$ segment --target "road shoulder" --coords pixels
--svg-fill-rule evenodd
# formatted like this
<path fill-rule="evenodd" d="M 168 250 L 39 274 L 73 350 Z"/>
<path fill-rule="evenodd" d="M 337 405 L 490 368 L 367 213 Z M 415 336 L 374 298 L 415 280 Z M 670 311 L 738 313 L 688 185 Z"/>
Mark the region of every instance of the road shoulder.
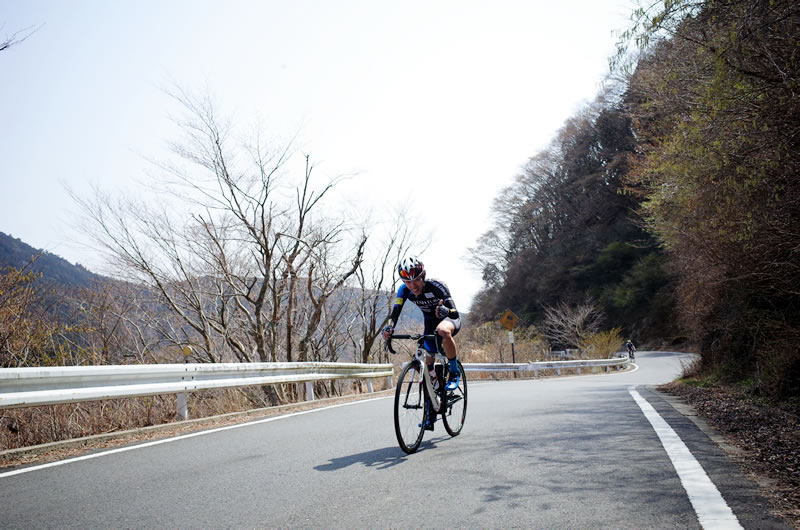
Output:
<path fill-rule="evenodd" d="M 800 499 L 797 486 L 792 484 L 791 469 L 772 469 L 762 461 L 766 456 L 752 449 L 753 437 L 762 438 L 757 442 L 762 453 L 766 444 L 774 456 L 797 458 L 797 451 L 787 455 L 779 443 L 767 433 L 769 422 L 759 422 L 750 417 L 755 412 L 742 410 L 733 398 L 722 399 L 718 397 L 715 406 L 704 404 L 708 397 L 703 398 L 699 393 L 676 390 L 674 384 L 657 387 L 646 387 L 647 398 L 656 409 L 679 434 L 685 443 L 702 465 L 736 513 L 745 528 L 800 528 Z M 780 424 L 771 428 L 773 435 L 792 428 L 791 424 L 785 425 Z M 738 432 L 739 436 L 732 436 L 731 432 Z M 761 430 L 761 436 L 753 433 Z M 732 414 L 731 409 L 739 410 Z M 750 431 L 747 435 L 741 431 Z"/>

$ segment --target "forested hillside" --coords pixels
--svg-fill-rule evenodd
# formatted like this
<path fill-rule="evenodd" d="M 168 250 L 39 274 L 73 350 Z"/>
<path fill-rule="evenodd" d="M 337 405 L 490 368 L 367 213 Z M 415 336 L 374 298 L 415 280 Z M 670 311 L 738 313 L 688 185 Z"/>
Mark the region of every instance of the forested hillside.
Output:
<path fill-rule="evenodd" d="M 79 264 L 74 265 L 56 255 L 32 247 L 26 243 L 10 235 L 0 232 L 0 268 L 5 269 L 11 267 L 31 270 L 40 275 L 43 280 L 58 284 L 74 286 L 87 286 L 100 278 Z"/>
<path fill-rule="evenodd" d="M 664 255 L 656 239 L 643 228 L 635 213 L 641 199 L 626 191 L 623 180 L 629 169 L 629 160 L 636 147 L 630 121 L 620 104 L 603 104 L 598 102 L 568 121 L 548 148 L 532 158 L 512 185 L 504 190 L 494 203 L 495 227 L 482 237 L 472 255 L 482 270 L 487 286 L 474 305 L 484 319 L 490 320 L 508 306 L 532 323 L 542 321 L 545 307 L 593 303 L 603 311 L 605 324 L 642 337 L 667 337 L 675 334 L 671 326 L 672 294 L 669 277 L 664 268 Z"/>
<path fill-rule="evenodd" d="M 800 181 L 798 177 L 800 119 L 798 75 L 800 67 L 800 7 L 794 1 L 686 1 L 662 2 L 633 13 L 634 25 L 621 36 L 619 55 L 613 59 L 619 75 L 629 71 L 619 97 L 607 99 L 569 119 L 549 148 L 533 157 L 517 181 L 496 199 L 494 210 L 498 222 L 478 243 L 474 254 L 488 284 L 477 305 L 487 321 L 506 307 L 521 311 L 532 325 L 545 325 L 544 308 L 558 304 L 592 304 L 603 314 L 605 328 L 619 327 L 641 340 L 665 339 L 685 332 L 700 347 L 704 372 L 718 379 L 743 382 L 755 392 L 786 400 L 800 393 L 800 258 Z"/>

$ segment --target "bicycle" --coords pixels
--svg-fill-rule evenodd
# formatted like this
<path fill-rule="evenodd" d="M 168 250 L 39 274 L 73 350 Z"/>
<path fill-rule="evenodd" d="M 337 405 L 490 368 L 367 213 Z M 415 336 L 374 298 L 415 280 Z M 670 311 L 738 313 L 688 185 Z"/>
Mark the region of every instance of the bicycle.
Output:
<path fill-rule="evenodd" d="M 452 436 L 457 436 L 462 430 L 467 408 L 467 380 L 462 364 L 458 362 L 460 377 L 458 387 L 450 392 L 445 389 L 449 374 L 449 364 L 445 355 L 440 352 L 429 352 L 424 348 L 425 339 L 432 339 L 437 344 L 435 335 L 410 334 L 412 335 L 394 335 L 386 341 L 386 347 L 392 354 L 397 353 L 392 349 L 391 341 L 395 339 L 417 340 L 417 349 L 410 362 L 406 363 L 400 375 L 396 386 L 394 416 L 395 432 L 401 449 L 408 454 L 416 452 L 423 438 L 426 423 L 434 413 L 440 414 L 446 431 Z M 425 356 L 433 356 L 438 383 L 435 388 L 425 364 Z"/>

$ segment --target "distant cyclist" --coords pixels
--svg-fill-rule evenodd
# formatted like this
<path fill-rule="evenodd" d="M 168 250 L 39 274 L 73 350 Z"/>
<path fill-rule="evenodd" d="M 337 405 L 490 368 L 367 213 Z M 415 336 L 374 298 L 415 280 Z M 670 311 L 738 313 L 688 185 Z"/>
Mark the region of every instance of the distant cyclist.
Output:
<path fill-rule="evenodd" d="M 626 347 L 628 352 L 628 355 L 631 360 L 635 360 L 635 354 L 636 348 L 630 339 L 628 339 L 626 343 Z"/>
<path fill-rule="evenodd" d="M 434 353 L 442 350 L 449 361 L 449 377 L 445 387 L 447 391 L 455 390 L 459 383 L 459 370 L 457 360 L 457 348 L 453 338 L 460 331 L 461 319 L 449 290 L 443 282 L 433 279 L 426 279 L 426 272 L 423 263 L 415 257 L 407 257 L 398 264 L 397 271 L 403 283 L 397 291 L 388 324 L 382 331 L 383 339 L 387 340 L 391 337 L 406 300 L 410 300 L 420 308 L 424 317 L 424 335 L 436 334 L 436 345 L 428 338 L 425 342 L 425 350 Z M 426 362 L 431 376 L 435 377 L 432 356 L 426 356 Z M 434 415 L 429 425 L 425 429 L 433 430 Z"/>

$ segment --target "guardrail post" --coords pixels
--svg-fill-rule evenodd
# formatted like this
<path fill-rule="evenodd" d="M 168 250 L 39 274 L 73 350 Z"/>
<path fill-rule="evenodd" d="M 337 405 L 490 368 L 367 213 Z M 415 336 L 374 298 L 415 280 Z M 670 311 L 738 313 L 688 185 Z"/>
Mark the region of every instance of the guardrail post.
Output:
<path fill-rule="evenodd" d="M 315 399 L 314 392 L 314 387 L 313 382 L 309 381 L 305 382 L 306 397 L 306 401 L 311 401 Z"/>
<path fill-rule="evenodd" d="M 393 388 L 393 380 L 392 376 L 388 376 L 387 378 L 387 382 L 388 388 Z"/>
<path fill-rule="evenodd" d="M 367 386 L 369 394 L 374 392 L 373 386 L 372 379 L 367 379 Z"/>
<path fill-rule="evenodd" d="M 559 375 L 561 375 L 561 369 L 559 366 L 557 369 L 557 375 L 561 376 Z"/>
<path fill-rule="evenodd" d="M 187 420 L 189 416 L 188 413 L 188 402 L 186 393 L 178 393 L 177 396 L 177 415 L 180 420 Z"/>
<path fill-rule="evenodd" d="M 580 375 L 581 375 L 581 367 L 577 367 L 577 374 Z"/>
<path fill-rule="evenodd" d="M 177 396 L 177 415 L 180 420 L 189 420 L 187 393 L 179 393 Z M 192 347 L 187 345 L 182 350 L 184 357 L 184 363 L 188 364 L 190 359 L 189 358 L 192 352 Z M 180 379 L 184 380 L 187 378 L 183 377 Z"/>

